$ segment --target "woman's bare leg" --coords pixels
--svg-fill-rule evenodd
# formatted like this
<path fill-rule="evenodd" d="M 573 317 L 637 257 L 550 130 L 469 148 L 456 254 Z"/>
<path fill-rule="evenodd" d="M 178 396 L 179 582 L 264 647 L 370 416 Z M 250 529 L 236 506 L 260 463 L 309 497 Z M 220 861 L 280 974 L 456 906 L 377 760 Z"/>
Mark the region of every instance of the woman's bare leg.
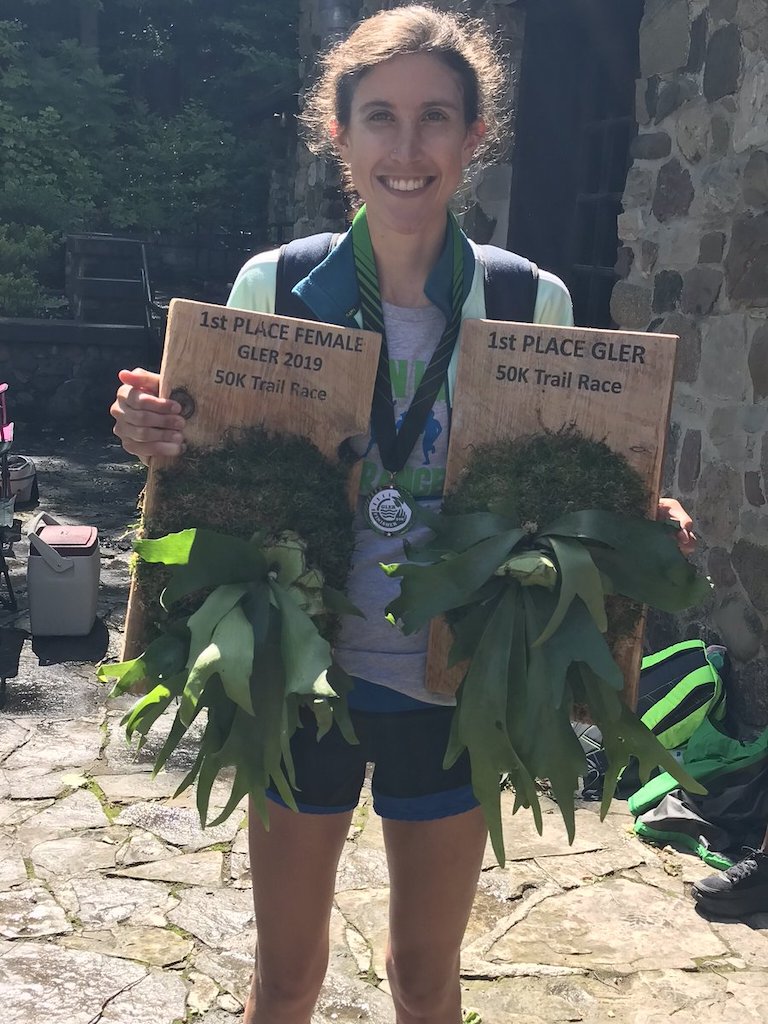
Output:
<path fill-rule="evenodd" d="M 428 822 L 406 822 L 385 820 L 383 825 L 390 875 L 390 941 L 387 956 L 387 968 L 396 1011 L 396 1024 L 461 1024 L 461 1008 L 459 965 L 460 947 L 470 914 L 482 863 L 487 831 L 482 811 L 478 808 L 455 816 Z"/>
<path fill-rule="evenodd" d="M 337 867 L 353 812 L 322 815 L 298 814 L 274 803 L 269 804 L 270 829 L 266 832 L 252 807 L 249 816 L 249 848 L 257 933 L 257 951 L 253 986 L 246 1006 L 243 1024 L 309 1024 L 326 971 L 328 956 L 328 936 Z"/>

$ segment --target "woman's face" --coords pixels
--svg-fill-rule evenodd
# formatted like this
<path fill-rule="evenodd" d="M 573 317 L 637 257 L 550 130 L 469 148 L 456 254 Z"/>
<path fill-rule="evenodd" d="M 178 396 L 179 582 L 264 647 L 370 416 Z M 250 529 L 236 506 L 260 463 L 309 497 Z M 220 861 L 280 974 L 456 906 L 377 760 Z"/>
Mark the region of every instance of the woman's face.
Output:
<path fill-rule="evenodd" d="M 484 133 L 482 121 L 466 126 L 460 78 L 437 57 L 427 54 L 409 54 L 392 58 L 375 67 L 361 79 L 354 91 L 348 126 L 338 128 L 335 142 L 360 196 L 367 205 L 368 217 L 372 224 L 403 234 L 419 233 L 426 227 L 444 223 L 448 203 L 460 183 L 463 173 Z"/>

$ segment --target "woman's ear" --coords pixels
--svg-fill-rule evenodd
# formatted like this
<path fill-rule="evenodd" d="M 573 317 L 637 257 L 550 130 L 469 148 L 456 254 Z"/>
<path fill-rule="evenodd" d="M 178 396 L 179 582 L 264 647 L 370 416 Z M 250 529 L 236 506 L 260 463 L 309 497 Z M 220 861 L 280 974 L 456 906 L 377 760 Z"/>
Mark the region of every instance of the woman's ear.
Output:
<path fill-rule="evenodd" d="M 479 118 L 468 126 L 463 148 L 463 161 L 465 169 L 471 162 L 475 153 L 485 137 L 487 130 L 485 122 Z"/>
<path fill-rule="evenodd" d="M 346 148 L 346 132 L 336 118 L 333 118 L 330 123 L 329 132 L 332 143 L 337 150 L 342 159 L 344 159 L 344 151 Z"/>

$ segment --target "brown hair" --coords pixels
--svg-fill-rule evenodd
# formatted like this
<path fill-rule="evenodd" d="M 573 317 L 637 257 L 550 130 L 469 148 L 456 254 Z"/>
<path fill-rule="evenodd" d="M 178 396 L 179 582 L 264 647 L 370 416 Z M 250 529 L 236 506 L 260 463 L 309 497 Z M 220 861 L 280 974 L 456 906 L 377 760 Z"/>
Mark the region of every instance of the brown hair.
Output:
<path fill-rule="evenodd" d="M 504 106 L 506 79 L 505 65 L 496 50 L 487 27 L 483 23 L 452 13 L 445 13 L 428 6 L 415 4 L 380 12 L 360 22 L 348 37 L 337 44 L 321 57 L 319 77 L 307 96 L 301 119 L 306 131 L 309 148 L 314 154 L 338 157 L 331 135 L 331 126 L 334 120 L 343 128 L 349 123 L 352 99 L 356 85 L 367 72 L 387 60 L 405 54 L 426 53 L 436 56 L 458 75 L 462 88 L 466 124 L 470 125 L 479 118 L 483 119 L 487 131 L 473 159 L 486 157 L 498 148 L 506 121 Z"/>

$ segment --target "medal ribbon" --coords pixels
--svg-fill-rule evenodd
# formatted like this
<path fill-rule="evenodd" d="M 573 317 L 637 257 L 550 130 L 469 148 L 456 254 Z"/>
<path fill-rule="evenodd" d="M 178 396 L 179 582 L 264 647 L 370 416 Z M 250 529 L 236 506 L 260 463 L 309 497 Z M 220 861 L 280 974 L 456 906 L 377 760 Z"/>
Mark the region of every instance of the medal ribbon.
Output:
<path fill-rule="evenodd" d="M 389 358 L 378 278 L 364 205 L 354 218 L 351 230 L 362 317 L 364 328 L 381 334 L 382 339 L 372 404 L 372 427 L 383 467 L 393 475 L 404 467 L 425 425 L 429 413 L 444 382 L 460 329 L 463 300 L 463 249 L 460 229 L 454 215 L 449 212 L 448 229 L 451 234 L 452 260 L 451 315 L 402 421 L 400 431 L 396 429 L 395 406 L 391 385 Z"/>

